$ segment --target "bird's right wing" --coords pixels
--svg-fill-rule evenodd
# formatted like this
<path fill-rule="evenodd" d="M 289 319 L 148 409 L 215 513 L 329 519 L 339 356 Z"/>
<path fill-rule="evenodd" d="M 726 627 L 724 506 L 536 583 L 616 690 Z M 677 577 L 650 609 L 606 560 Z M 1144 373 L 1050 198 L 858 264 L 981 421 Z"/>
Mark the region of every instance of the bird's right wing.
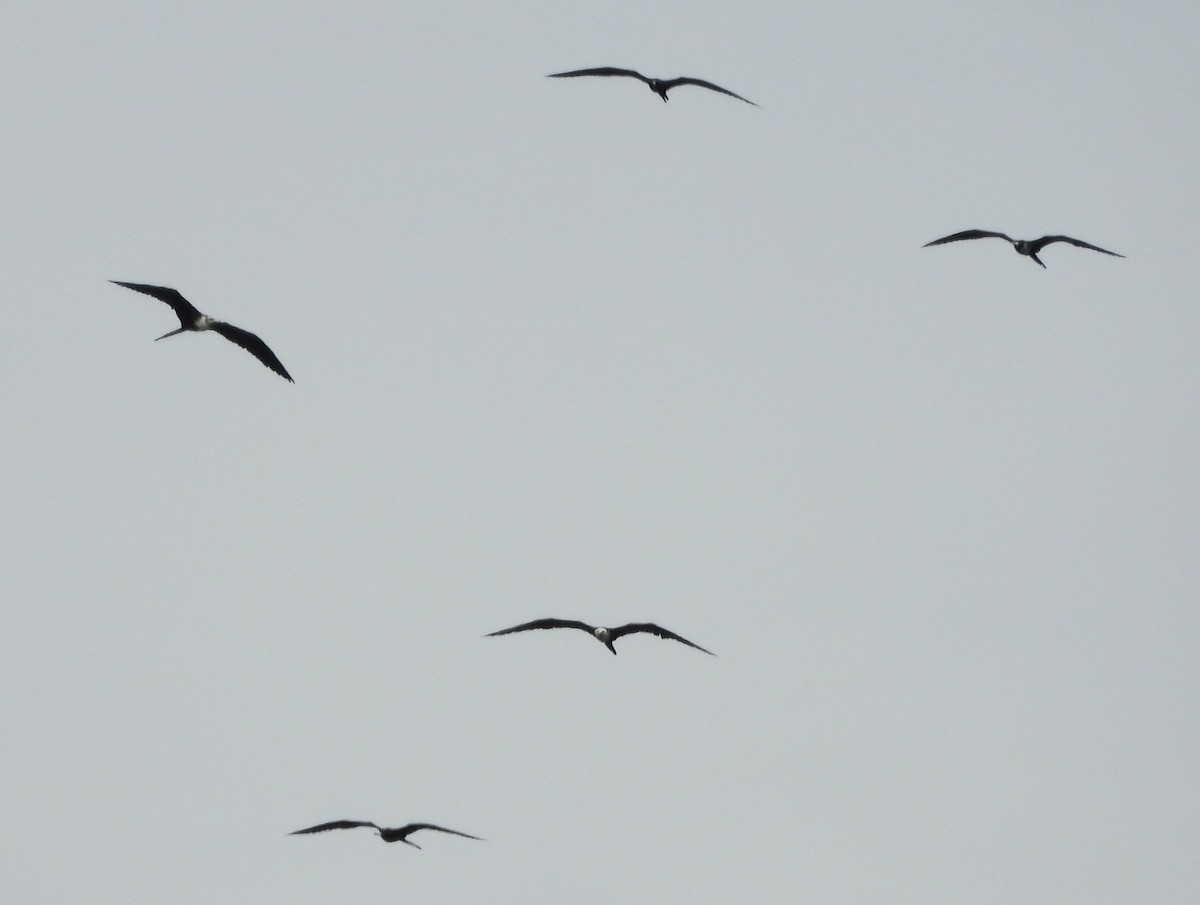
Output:
<path fill-rule="evenodd" d="M 583 621 L 552 618 L 542 618 L 508 628 L 489 633 L 488 637 L 536 629 L 575 628 L 591 633 L 594 628 Z"/>
<path fill-rule="evenodd" d="M 260 337 L 248 331 L 222 321 L 212 323 L 211 329 L 248 351 L 269 368 L 289 381 L 295 382 L 274 353 Z"/>
<path fill-rule="evenodd" d="M 757 107 L 758 104 L 731 91 L 723 88 L 713 83 L 701 79 L 690 77 L 680 77 L 670 80 L 666 84 L 667 89 L 680 85 L 693 85 L 703 87 L 730 96 Z"/>
<path fill-rule="evenodd" d="M 201 313 L 176 290 L 168 287 L 109 280 L 114 284 L 149 295 L 170 305 L 177 315 L 184 326 L 191 327 L 201 315 Z"/>
<path fill-rule="evenodd" d="M 546 77 L 608 76 L 623 76 L 635 78 L 649 84 L 649 79 L 636 71 L 613 67 L 598 67 L 550 74 Z"/>
<path fill-rule="evenodd" d="M 338 829 L 346 829 L 364 827 L 379 828 L 374 822 L 368 822 L 345 820 L 340 820 L 321 824 L 291 832 L 290 835 L 315 833 Z"/>
<path fill-rule="evenodd" d="M 642 632 L 652 634 L 660 638 L 674 640 L 710 655 L 716 656 L 713 652 L 694 643 L 674 632 L 652 623 L 632 623 L 611 629 L 611 639 L 615 640 L 625 635 Z"/>
<path fill-rule="evenodd" d="M 922 247 L 928 247 L 956 241 L 982 238 L 987 237 L 995 237 L 1002 238 L 1012 243 L 1012 239 L 1004 233 L 977 229 L 970 229 L 940 238 L 927 243 Z"/>
<path fill-rule="evenodd" d="M 1045 236 L 1031 243 L 1035 254 L 1041 250 L 1046 245 L 1057 242 L 1065 242 L 1075 246 L 1093 250 L 1113 256 L 1122 257 L 1126 257 L 1124 255 L 1104 249 L 1100 247 L 1087 242 L 1063 235 L 1054 235 L 1050 236 Z"/>
<path fill-rule="evenodd" d="M 425 823 L 409 824 L 404 829 L 411 833 L 420 830 L 434 830 L 467 838 L 483 841 L 480 837 L 439 826 Z"/>

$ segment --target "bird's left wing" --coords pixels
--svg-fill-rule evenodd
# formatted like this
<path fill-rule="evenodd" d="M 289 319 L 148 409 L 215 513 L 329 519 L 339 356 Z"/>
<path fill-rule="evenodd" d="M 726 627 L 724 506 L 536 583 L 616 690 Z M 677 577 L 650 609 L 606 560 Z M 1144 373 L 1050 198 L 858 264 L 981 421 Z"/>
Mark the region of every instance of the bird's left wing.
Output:
<path fill-rule="evenodd" d="M 172 288 L 152 285 L 110 280 L 114 284 L 148 295 L 166 303 L 172 308 L 185 326 L 190 326 L 201 316 L 201 312 L 197 309 L 176 290 Z"/>
<path fill-rule="evenodd" d="M 486 636 L 497 636 L 512 633 L 538 629 L 567 628 L 576 628 L 589 632 L 593 631 L 591 626 L 581 621 L 555 618 L 550 617 L 535 620 L 515 626 L 490 633 Z"/>
<path fill-rule="evenodd" d="M 714 653 L 702 647 L 671 631 L 651 623 L 632 623 L 611 629 L 611 639 L 615 640 L 625 635 L 635 633 L 649 633 L 664 639 L 674 640 L 716 657 Z"/>
<path fill-rule="evenodd" d="M 1126 257 L 1123 255 L 1068 236 L 1058 235 L 1053 236 L 1045 236 L 1031 244 L 1035 254 L 1048 244 L 1059 242 L 1065 242 L 1076 246 L 1093 250 L 1113 256 Z"/>
<path fill-rule="evenodd" d="M 322 832 L 335 829 L 345 829 L 363 827 L 372 827 L 378 829 L 377 825 L 372 822 L 355 821 L 347 820 L 338 820 L 294 831 L 289 834 L 306 834 Z"/>
<path fill-rule="evenodd" d="M 550 74 L 546 77 L 610 76 L 625 76 L 635 78 L 648 83 L 648 78 L 633 70 L 614 67 L 597 67 L 591 68 Z"/>
<path fill-rule="evenodd" d="M 996 237 L 1005 239 L 1011 243 L 1013 240 L 1004 233 L 993 231 L 977 229 L 970 229 L 936 239 L 925 244 L 923 247 L 929 247 L 956 241 L 975 239 L 989 237 Z"/>
<path fill-rule="evenodd" d="M 212 324 L 211 329 L 248 351 L 257 358 L 265 365 L 290 382 L 295 382 L 276 356 L 263 340 L 253 333 L 224 322 L 218 321 Z"/>
<path fill-rule="evenodd" d="M 735 98 L 752 105 L 759 106 L 759 105 L 733 92 L 707 81 L 690 77 L 678 77 L 678 78 L 664 81 L 664 88 L 668 89 L 681 85 L 693 85 L 703 87 Z"/>

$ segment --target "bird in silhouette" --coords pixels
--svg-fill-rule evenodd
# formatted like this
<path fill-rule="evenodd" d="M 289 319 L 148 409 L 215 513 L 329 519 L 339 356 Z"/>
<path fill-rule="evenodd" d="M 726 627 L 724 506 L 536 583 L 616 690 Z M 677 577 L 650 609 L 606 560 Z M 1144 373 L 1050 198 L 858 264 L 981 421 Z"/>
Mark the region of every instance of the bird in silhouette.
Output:
<path fill-rule="evenodd" d="M 550 74 L 546 77 L 563 78 L 585 76 L 623 76 L 635 78 L 647 84 L 651 90 L 660 96 L 665 103 L 668 99 L 668 91 L 681 85 L 694 85 L 709 89 L 735 98 L 755 106 L 759 105 L 733 92 L 707 81 L 690 77 L 679 77 L 667 80 L 647 77 L 633 70 L 610 67 L 600 67 Z"/>
<path fill-rule="evenodd" d="M 174 289 L 166 287 L 117 281 L 109 281 L 117 285 L 149 295 L 168 304 L 179 318 L 181 327 L 158 337 L 156 341 L 187 331 L 195 332 L 212 330 L 249 352 L 270 369 L 293 383 L 293 379 L 273 352 L 260 337 L 253 333 L 203 314 Z"/>
<path fill-rule="evenodd" d="M 616 651 L 613 642 L 626 635 L 637 633 L 649 633 L 665 639 L 674 640 L 708 654 L 716 656 L 712 652 L 692 642 L 673 632 L 651 623 L 632 623 L 612 628 L 592 626 L 581 621 L 553 618 L 543 618 L 519 625 L 489 633 L 488 637 L 498 636 L 518 632 L 541 629 L 568 628 L 580 629 L 591 634 L 602 643 L 615 655 Z"/>
<path fill-rule="evenodd" d="M 927 243 L 922 247 L 928 247 L 957 241 L 991 237 L 1001 238 L 1011 243 L 1018 253 L 1029 257 L 1045 269 L 1044 263 L 1036 255 L 1047 245 L 1058 242 L 1065 242 L 1076 246 L 1093 250 L 1109 255 L 1123 258 L 1125 256 L 1068 236 L 1058 235 L 1048 235 L 1035 240 L 1015 240 L 1004 233 L 977 229 L 970 229 L 940 238 Z"/>
<path fill-rule="evenodd" d="M 389 843 L 399 841 L 420 849 L 421 847 L 407 838 L 411 834 L 420 830 L 433 830 L 480 841 L 479 837 L 427 823 L 412 823 L 396 828 L 383 828 L 372 822 L 340 820 L 321 824 L 289 833 L 291 835 L 317 833 L 337 829 L 349 829 L 361 827 L 372 827 L 384 841 Z"/>

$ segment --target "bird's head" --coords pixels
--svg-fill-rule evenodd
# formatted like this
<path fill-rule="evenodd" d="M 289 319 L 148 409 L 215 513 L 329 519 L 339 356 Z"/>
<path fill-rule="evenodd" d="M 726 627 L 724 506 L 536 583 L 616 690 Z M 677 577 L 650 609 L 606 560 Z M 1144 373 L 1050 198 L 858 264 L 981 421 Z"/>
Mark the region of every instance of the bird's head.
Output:
<path fill-rule="evenodd" d="M 593 633 L 596 638 L 602 642 L 607 644 L 610 639 L 610 629 L 601 626 L 594 629 Z"/>

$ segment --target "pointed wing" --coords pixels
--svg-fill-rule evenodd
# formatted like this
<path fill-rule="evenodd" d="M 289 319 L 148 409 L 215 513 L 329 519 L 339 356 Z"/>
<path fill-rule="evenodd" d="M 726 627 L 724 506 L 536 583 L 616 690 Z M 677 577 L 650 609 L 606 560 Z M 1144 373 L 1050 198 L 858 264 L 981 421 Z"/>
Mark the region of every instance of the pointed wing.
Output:
<path fill-rule="evenodd" d="M 537 629 L 574 628 L 592 633 L 594 627 L 581 621 L 552 618 L 543 618 L 487 634 L 487 637 L 496 636 Z"/>
<path fill-rule="evenodd" d="M 735 98 L 752 105 L 759 106 L 754 102 L 747 99 L 733 92 L 707 81 L 690 77 L 680 77 L 670 80 L 665 80 L 661 83 L 665 91 L 680 85 L 694 85 L 706 88 Z"/>
<path fill-rule="evenodd" d="M 928 247 L 956 241 L 992 237 L 1002 238 L 1011 243 L 1014 241 L 1004 233 L 975 229 L 960 232 L 937 239 L 927 243 L 922 247 Z"/>
<path fill-rule="evenodd" d="M 550 74 L 546 77 L 553 77 L 557 78 L 564 77 L 595 76 L 625 76 L 635 78 L 649 84 L 649 79 L 636 71 L 612 67 L 598 67 Z"/>
<path fill-rule="evenodd" d="M 711 655 L 716 656 L 712 652 L 694 643 L 671 631 L 651 623 L 632 623 L 611 629 L 611 638 L 614 641 L 622 636 L 634 633 L 649 633 L 665 639 L 674 640 Z"/>
<path fill-rule="evenodd" d="M 421 830 L 434 830 L 467 838 L 483 841 L 480 837 L 475 836 L 458 831 L 435 825 L 426 823 L 416 823 L 407 825 L 399 829 L 406 835 Z"/>
<path fill-rule="evenodd" d="M 321 824 L 288 833 L 292 835 L 301 834 L 308 834 L 322 832 L 337 829 L 346 829 L 364 827 L 368 827 L 379 829 L 375 823 L 371 822 L 367 822 L 346 820 L 340 820 Z"/>
<path fill-rule="evenodd" d="M 201 315 L 200 311 L 184 298 L 177 290 L 166 287 L 117 281 L 109 281 L 117 285 L 149 295 L 170 305 L 184 326 L 189 327 L 193 325 Z"/>
<path fill-rule="evenodd" d="M 1040 252 L 1046 245 L 1058 242 L 1065 242 L 1075 246 L 1094 250 L 1108 255 L 1120 257 L 1125 257 L 1124 255 L 1107 250 L 1086 242 L 1071 237 L 1060 235 L 1045 236 L 1030 243 L 1033 254 Z"/>
<path fill-rule="evenodd" d="M 294 382 L 280 361 L 262 339 L 250 332 L 224 322 L 217 321 L 212 324 L 211 329 L 248 351 L 257 358 L 265 365 L 290 382 Z"/>

